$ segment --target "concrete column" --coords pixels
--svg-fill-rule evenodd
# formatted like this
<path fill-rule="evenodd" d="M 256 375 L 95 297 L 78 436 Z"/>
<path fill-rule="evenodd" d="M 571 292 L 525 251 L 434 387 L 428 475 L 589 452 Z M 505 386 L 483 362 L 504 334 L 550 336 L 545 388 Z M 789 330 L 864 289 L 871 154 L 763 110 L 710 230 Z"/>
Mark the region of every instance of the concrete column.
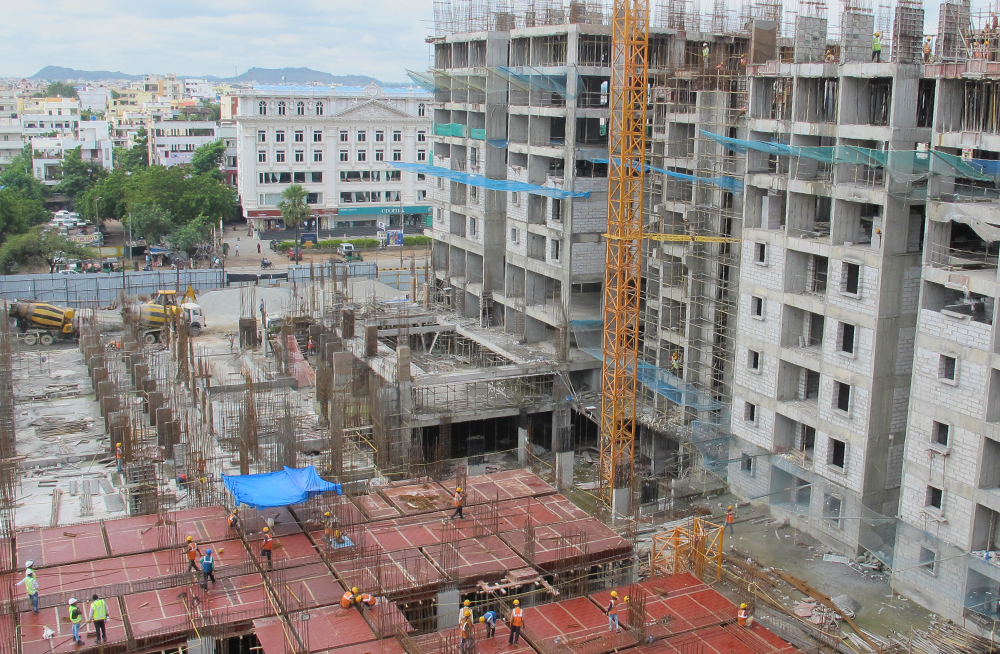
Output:
<path fill-rule="evenodd" d="M 147 378 L 149 374 L 149 368 L 148 364 L 143 363 L 139 363 L 135 365 L 133 372 L 133 387 L 137 390 L 141 390 L 141 384 L 142 380 Z"/>
<path fill-rule="evenodd" d="M 486 474 L 486 470 L 484 454 L 485 450 L 485 440 L 483 435 L 477 435 L 468 437 L 467 444 L 468 455 L 467 462 L 467 475 L 482 475 Z"/>
<path fill-rule="evenodd" d="M 158 422 L 158 416 L 157 412 L 162 406 L 164 401 L 163 392 L 155 391 L 148 394 L 148 405 L 150 421 L 151 426 L 156 426 Z"/>
<path fill-rule="evenodd" d="M 156 425 L 157 430 L 158 446 L 165 447 L 171 435 L 171 429 L 172 412 L 169 407 L 160 407 L 155 410 L 155 417 L 153 417 L 154 413 L 151 410 L 151 423 Z"/>
<path fill-rule="evenodd" d="M 616 488 L 612 490 L 612 501 L 611 506 L 613 510 L 612 521 L 613 524 L 627 517 L 628 513 L 631 488 Z"/>
<path fill-rule="evenodd" d="M 527 412 L 523 411 L 519 414 L 518 433 L 518 460 L 520 465 L 527 465 L 528 458 L 528 454 L 527 450 L 529 442 L 528 431 L 528 416 Z"/>
<path fill-rule="evenodd" d="M 460 595 L 457 589 L 443 591 L 438 594 L 437 611 L 437 625 L 439 630 L 443 628 L 452 628 L 458 626 L 458 613 L 460 606 Z"/>
<path fill-rule="evenodd" d="M 99 366 L 94 368 L 93 373 L 93 386 L 95 390 L 95 401 L 99 402 L 101 398 L 101 394 L 97 392 L 101 383 L 107 383 L 107 367 Z"/>

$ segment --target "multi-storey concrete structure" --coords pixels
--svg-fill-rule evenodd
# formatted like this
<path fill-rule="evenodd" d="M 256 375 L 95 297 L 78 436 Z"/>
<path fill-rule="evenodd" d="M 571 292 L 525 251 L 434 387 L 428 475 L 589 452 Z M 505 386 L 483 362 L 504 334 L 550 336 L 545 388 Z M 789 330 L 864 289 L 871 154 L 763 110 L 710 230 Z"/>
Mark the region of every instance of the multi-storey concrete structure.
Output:
<path fill-rule="evenodd" d="M 182 113 L 170 112 L 154 116 L 147 129 L 148 137 L 149 160 L 151 164 L 167 166 L 190 163 L 195 150 L 199 147 L 218 139 L 218 125 L 215 121 L 197 120 L 188 120 Z"/>
<path fill-rule="evenodd" d="M 219 123 L 218 137 L 224 140 L 226 148 L 222 165 L 222 171 L 226 185 L 237 186 L 238 174 L 238 131 L 235 122 L 230 120 L 224 120 Z"/>
<path fill-rule="evenodd" d="M 58 135 L 74 135 L 80 123 L 80 101 L 72 98 L 24 98 L 22 102 L 21 118 L 25 136 L 30 136 L 54 133 Z"/>
<path fill-rule="evenodd" d="M 10 161 L 22 151 L 24 146 L 23 129 L 15 91 L 0 90 L 0 171 L 4 168 Z"/>
<path fill-rule="evenodd" d="M 57 136 L 52 137 L 36 136 L 31 137 L 31 144 L 34 155 L 32 160 L 35 178 L 48 185 L 57 185 L 61 178 L 61 166 L 66 152 L 79 147 L 81 151 L 81 159 L 97 163 L 110 171 L 113 167 L 113 144 L 110 136 L 109 123 L 105 121 L 86 121 L 81 123 L 75 135 Z"/>
<path fill-rule="evenodd" d="M 365 87 L 333 87 L 258 86 L 222 99 L 227 112 L 233 113 L 237 131 L 238 186 L 246 216 L 258 230 L 277 229 L 282 222 L 278 205 L 281 192 L 291 184 L 303 185 L 308 191 L 307 201 L 313 208 L 314 227 L 333 235 L 365 235 L 374 237 L 380 223 L 397 230 L 402 219 L 405 232 L 422 231 L 429 210 L 425 196 L 426 183 L 423 175 L 394 168 L 391 163 L 423 163 L 431 157 L 429 94 L 414 88 L 383 88 L 373 84 Z"/>

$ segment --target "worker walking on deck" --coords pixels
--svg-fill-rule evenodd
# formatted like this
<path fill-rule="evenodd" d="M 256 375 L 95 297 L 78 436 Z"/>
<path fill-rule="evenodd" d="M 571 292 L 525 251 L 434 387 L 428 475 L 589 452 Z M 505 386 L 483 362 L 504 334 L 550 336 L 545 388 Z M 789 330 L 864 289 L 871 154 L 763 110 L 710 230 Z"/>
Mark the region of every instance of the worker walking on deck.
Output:
<path fill-rule="evenodd" d="M 726 512 L 725 519 L 726 524 L 725 529 L 729 530 L 730 535 L 734 535 L 734 528 L 733 526 L 736 516 L 733 505 L 729 505 Z"/>
<path fill-rule="evenodd" d="M 455 508 L 455 512 L 451 517 L 451 519 L 457 518 L 464 518 L 463 512 L 464 496 L 462 487 L 457 487 L 456 491 L 453 497 L 453 504 Z"/>
<path fill-rule="evenodd" d="M 882 49 L 881 34 L 880 32 L 876 32 L 873 39 L 872 54 L 871 62 L 881 63 L 881 53 Z"/>
<path fill-rule="evenodd" d="M 518 644 L 520 633 L 523 626 L 523 610 L 520 606 L 519 600 L 514 600 L 513 604 L 513 608 L 510 614 L 509 623 L 510 629 L 509 644 L 511 645 Z"/>
<path fill-rule="evenodd" d="M 472 643 L 472 635 L 473 621 L 471 609 L 465 608 L 463 611 L 459 626 L 461 639 L 460 648 L 460 652 L 463 654 L 468 651 Z"/>
<path fill-rule="evenodd" d="M 489 610 L 484 615 L 479 618 L 479 622 L 485 625 L 486 633 L 486 638 L 493 638 L 495 635 L 497 615 L 495 611 Z"/>
<path fill-rule="evenodd" d="M 272 562 L 273 538 L 268 527 L 263 527 L 263 542 L 261 555 L 266 557 L 269 570 L 272 566 Z"/>
<path fill-rule="evenodd" d="M 745 603 L 741 603 L 737 614 L 738 626 L 746 628 L 750 628 L 754 622 L 754 618 L 750 614 L 749 606 Z"/>
<path fill-rule="evenodd" d="M 30 569 L 26 571 L 26 576 L 20 583 L 24 584 L 26 593 L 32 604 L 32 610 L 36 615 L 38 612 L 38 594 L 39 590 L 38 583 L 33 570 Z"/>
<path fill-rule="evenodd" d="M 94 626 L 96 634 L 96 643 L 104 642 L 107 643 L 107 636 L 105 623 L 108 617 L 108 611 L 106 601 L 102 599 L 96 594 L 93 594 L 90 606 L 90 614 L 88 620 L 92 622 Z"/>
<path fill-rule="evenodd" d="M 609 618 L 609 631 L 613 632 L 620 631 L 619 612 L 621 606 L 621 602 L 616 591 L 612 591 L 609 604 L 606 610 L 606 612 Z"/>
<path fill-rule="evenodd" d="M 188 536 L 186 540 L 186 552 L 189 563 L 188 569 L 196 572 L 200 572 L 196 562 L 199 555 L 200 551 L 197 545 L 194 541 L 193 537 Z"/>
<path fill-rule="evenodd" d="M 932 41 L 930 36 L 925 37 L 925 41 L 923 47 L 923 59 L 924 63 L 930 63 L 931 59 L 932 49 Z"/>
<path fill-rule="evenodd" d="M 207 549 L 205 554 L 201 560 L 203 578 L 202 587 L 207 591 L 209 578 L 213 584 L 217 582 L 214 576 L 214 559 L 211 549 Z"/>
<path fill-rule="evenodd" d="M 340 601 L 340 606 L 346 609 L 351 608 L 354 602 L 354 598 L 359 594 L 359 589 L 356 587 L 352 587 L 351 589 L 343 594 Z"/>
<path fill-rule="evenodd" d="M 77 598 L 70 598 L 68 602 L 69 608 L 69 617 L 72 627 L 72 635 L 75 644 L 80 645 L 84 644 L 84 642 L 80 637 L 80 628 L 83 621 L 83 614 L 77 606 Z"/>
<path fill-rule="evenodd" d="M 116 445 L 115 455 L 116 459 L 116 470 L 119 474 L 122 472 L 123 452 L 123 448 L 122 443 L 118 442 Z"/>

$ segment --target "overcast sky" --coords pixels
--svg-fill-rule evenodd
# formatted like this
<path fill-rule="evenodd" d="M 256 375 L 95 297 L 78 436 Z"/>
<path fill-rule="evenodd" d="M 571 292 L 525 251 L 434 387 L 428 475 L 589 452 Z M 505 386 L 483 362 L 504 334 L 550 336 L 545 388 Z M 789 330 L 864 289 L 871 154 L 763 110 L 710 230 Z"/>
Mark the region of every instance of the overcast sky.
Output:
<path fill-rule="evenodd" d="M 0 76 L 30 76 L 48 64 L 80 69 L 120 71 L 131 74 L 166 73 L 228 77 L 251 68 L 306 67 L 334 74 L 369 75 L 384 81 L 404 81 L 406 69 L 427 69 L 428 46 L 424 41 L 432 14 L 432 0 L 0 0 Z"/>

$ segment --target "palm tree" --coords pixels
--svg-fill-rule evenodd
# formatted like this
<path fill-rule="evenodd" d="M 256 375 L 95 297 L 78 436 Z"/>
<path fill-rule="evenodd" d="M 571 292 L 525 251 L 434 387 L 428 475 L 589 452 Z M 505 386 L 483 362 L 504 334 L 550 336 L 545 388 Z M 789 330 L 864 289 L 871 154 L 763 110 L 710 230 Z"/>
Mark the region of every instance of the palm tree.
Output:
<path fill-rule="evenodd" d="M 299 254 L 299 227 L 311 214 L 311 210 L 306 203 L 307 191 L 300 185 L 291 185 L 282 191 L 281 200 L 277 205 L 281 212 L 285 225 L 294 227 L 295 232 L 294 253 Z"/>

